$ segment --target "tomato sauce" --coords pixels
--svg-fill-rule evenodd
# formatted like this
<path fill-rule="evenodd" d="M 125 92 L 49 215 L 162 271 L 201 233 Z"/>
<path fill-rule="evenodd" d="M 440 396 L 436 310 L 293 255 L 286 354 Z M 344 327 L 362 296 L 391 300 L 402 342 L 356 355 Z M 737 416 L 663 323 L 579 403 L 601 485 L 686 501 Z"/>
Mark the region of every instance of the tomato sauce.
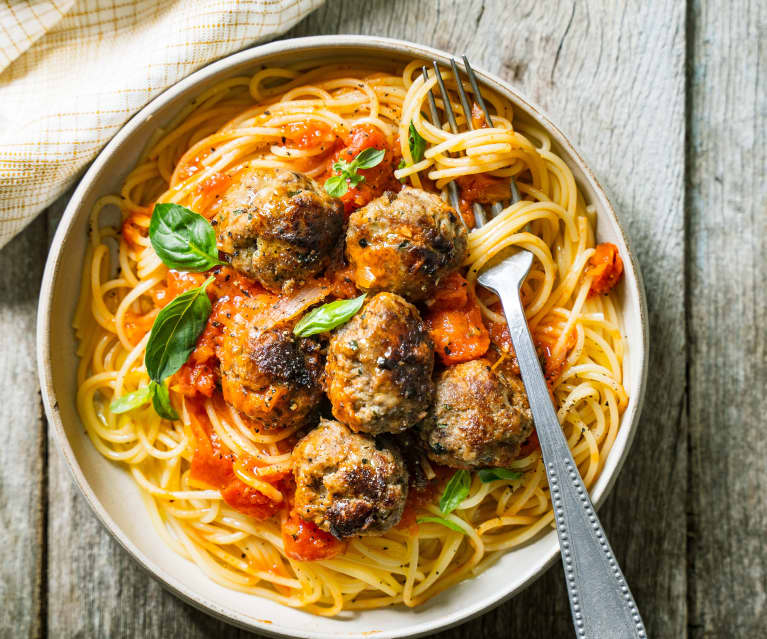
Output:
<path fill-rule="evenodd" d="M 219 490 L 225 502 L 233 508 L 256 519 L 262 520 L 271 517 L 282 507 L 282 503 L 275 502 L 259 491 L 241 481 L 234 473 L 234 463 L 243 464 L 248 460 L 236 460 L 234 454 L 217 436 L 201 403 L 188 399 L 187 404 L 193 434 L 195 439 L 194 452 L 190 466 L 190 479 Z M 269 482 L 282 492 L 285 488 L 279 478 Z M 268 479 L 259 477 L 264 481 Z"/>
<path fill-rule="evenodd" d="M 440 284 L 432 305 L 423 317 L 435 348 L 435 352 L 445 366 L 480 358 L 487 352 L 490 342 L 489 334 L 482 320 L 481 310 L 475 297 L 470 293 L 467 282 L 457 271 L 446 277 Z"/>
<path fill-rule="evenodd" d="M 287 556 L 293 559 L 304 561 L 314 561 L 332 558 L 346 550 L 347 543 L 339 540 L 321 529 L 312 522 L 303 519 L 294 510 L 282 521 L 282 536 Z"/>

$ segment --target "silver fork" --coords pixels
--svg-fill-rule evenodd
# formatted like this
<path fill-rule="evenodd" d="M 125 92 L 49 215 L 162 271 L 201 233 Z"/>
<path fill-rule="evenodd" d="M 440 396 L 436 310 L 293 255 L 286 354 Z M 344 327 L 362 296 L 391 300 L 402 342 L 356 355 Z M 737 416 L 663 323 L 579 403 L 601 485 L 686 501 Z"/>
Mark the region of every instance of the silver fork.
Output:
<path fill-rule="evenodd" d="M 478 277 L 479 283 L 496 293 L 500 298 L 531 409 L 540 444 L 550 490 L 576 636 L 580 639 L 622 639 L 632 637 L 646 639 L 646 630 L 634 599 L 607 539 L 566 441 L 553 406 L 527 323 L 519 292 L 533 262 L 533 254 L 526 250 L 520 250 L 485 269 Z M 454 133 L 458 132 L 448 94 L 436 62 L 434 67 L 449 123 Z M 483 110 L 488 125 L 492 122 L 480 94 L 476 78 L 465 56 L 464 64 L 475 99 Z M 461 104 L 470 126 L 470 111 L 455 60 L 451 60 Z M 430 95 L 433 124 L 440 126 L 434 98 Z M 457 187 L 452 181 L 448 187 L 457 203 Z M 428 78 L 428 71 L 423 67 L 424 78 Z M 512 191 L 517 189 L 512 179 Z"/>

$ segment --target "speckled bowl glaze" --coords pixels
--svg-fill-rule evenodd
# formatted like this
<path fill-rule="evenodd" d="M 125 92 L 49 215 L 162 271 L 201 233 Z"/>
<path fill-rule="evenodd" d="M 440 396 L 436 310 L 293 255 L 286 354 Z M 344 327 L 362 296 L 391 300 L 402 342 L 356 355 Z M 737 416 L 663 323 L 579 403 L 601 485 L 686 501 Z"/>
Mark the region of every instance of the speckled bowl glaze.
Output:
<path fill-rule="evenodd" d="M 522 547 L 509 552 L 480 576 L 464 581 L 416 609 L 396 607 L 345 614 L 337 618 L 317 617 L 258 597 L 228 590 L 208 579 L 195 565 L 172 552 L 155 532 L 132 479 L 122 467 L 103 458 L 87 439 L 76 409 L 76 345 L 71 324 L 77 301 L 87 238 L 88 216 L 97 197 L 116 191 L 153 132 L 198 95 L 224 78 L 250 73 L 263 64 L 284 64 L 342 58 L 379 60 L 389 64 L 419 58 L 447 63 L 449 54 L 405 41 L 365 36 L 322 36 L 278 41 L 237 53 L 199 70 L 160 95 L 132 118 L 101 152 L 79 184 L 66 209 L 53 240 L 42 283 L 37 329 L 37 354 L 42 395 L 55 438 L 69 466 L 75 482 L 104 526 L 139 564 L 173 593 L 200 609 L 239 626 L 265 634 L 316 639 L 347 637 L 416 637 L 452 626 L 488 610 L 524 589 L 557 560 L 559 548 L 555 531 L 549 530 Z M 646 303 L 639 270 L 617 217 L 598 181 L 574 147 L 545 114 L 500 78 L 476 69 L 480 80 L 513 103 L 517 116 L 535 121 L 550 134 L 554 149 L 570 167 L 587 200 L 598 210 L 598 240 L 616 243 L 625 264 L 625 278 L 619 289 L 622 329 L 628 341 L 627 389 L 631 398 L 614 445 L 591 495 L 597 506 L 605 499 L 623 464 L 637 428 L 645 386 L 648 340 Z"/>

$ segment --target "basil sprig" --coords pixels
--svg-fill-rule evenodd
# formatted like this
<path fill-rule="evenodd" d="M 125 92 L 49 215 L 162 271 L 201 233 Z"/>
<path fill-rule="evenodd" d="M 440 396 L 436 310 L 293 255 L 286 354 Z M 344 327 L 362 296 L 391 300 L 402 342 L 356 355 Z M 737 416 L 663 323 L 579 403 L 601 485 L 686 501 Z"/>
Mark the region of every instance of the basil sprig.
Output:
<path fill-rule="evenodd" d="M 465 530 L 457 524 L 452 521 L 445 518 L 428 516 L 430 517 L 425 517 L 417 518 L 417 523 L 434 523 L 439 524 L 462 534 L 466 534 Z"/>
<path fill-rule="evenodd" d="M 160 311 L 153 324 L 145 352 L 145 365 L 150 378 L 160 385 L 168 377 L 178 371 L 186 361 L 194 348 L 211 312 L 211 303 L 205 291 L 214 278 L 210 277 L 199 287 L 182 293 Z"/>
<path fill-rule="evenodd" d="M 522 477 L 523 473 L 504 468 L 488 468 L 479 470 L 478 473 L 480 479 L 483 483 L 487 483 L 498 480 L 514 480 Z"/>
<path fill-rule="evenodd" d="M 448 514 L 457 508 L 460 503 L 469 495 L 471 480 L 468 470 L 458 470 L 450 479 L 440 499 L 439 505 L 440 509 L 444 514 Z"/>
<path fill-rule="evenodd" d="M 169 203 L 160 203 L 155 205 L 149 227 L 149 238 L 154 249 L 160 258 L 168 267 L 186 271 L 203 272 L 223 263 L 218 260 L 215 231 L 206 218 L 180 205 Z"/>
<path fill-rule="evenodd" d="M 112 413 L 117 414 L 125 413 L 145 405 L 151 401 L 154 409 L 161 417 L 172 420 L 178 419 L 178 415 L 171 405 L 170 400 L 169 391 L 166 385 L 151 381 L 149 385 L 142 387 L 115 400 L 110 405 L 110 409 Z"/>
<path fill-rule="evenodd" d="M 333 197 L 340 197 L 347 193 L 349 186 L 355 187 L 360 183 L 365 181 L 365 177 L 357 172 L 360 169 L 368 169 L 377 166 L 384 159 L 385 151 L 371 147 L 362 151 L 350 162 L 343 160 L 339 160 L 333 163 L 333 169 L 340 174 L 333 176 L 326 180 L 324 187 L 327 193 Z"/>
<path fill-rule="evenodd" d="M 296 324 L 293 331 L 296 336 L 304 337 L 329 331 L 349 321 L 361 308 L 366 296 L 364 294 L 356 298 L 345 300 L 339 300 L 319 306 L 308 313 Z"/>

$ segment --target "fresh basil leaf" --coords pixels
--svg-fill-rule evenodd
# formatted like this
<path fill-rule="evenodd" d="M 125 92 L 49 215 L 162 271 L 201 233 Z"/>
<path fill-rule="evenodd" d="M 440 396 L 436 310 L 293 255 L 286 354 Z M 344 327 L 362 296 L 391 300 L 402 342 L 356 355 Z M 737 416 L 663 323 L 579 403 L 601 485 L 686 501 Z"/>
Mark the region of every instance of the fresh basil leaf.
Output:
<path fill-rule="evenodd" d="M 211 311 L 211 304 L 205 290 L 214 277 L 210 277 L 202 286 L 182 293 L 160 311 L 154 322 L 146 348 L 145 361 L 148 374 L 153 381 L 160 383 L 179 369 L 187 360 L 191 351 L 195 348 L 196 342 L 206 323 Z"/>
<path fill-rule="evenodd" d="M 425 517 L 417 518 L 417 523 L 436 523 L 444 526 L 454 531 L 458 532 L 462 534 L 466 534 L 466 532 L 463 528 L 452 521 L 444 518 L 438 517 L 433 517 Z"/>
<path fill-rule="evenodd" d="M 149 228 L 149 238 L 156 253 L 168 267 L 188 271 L 202 272 L 222 263 L 218 259 L 215 231 L 210 223 L 202 216 L 180 205 L 169 203 L 155 204 Z"/>
<path fill-rule="evenodd" d="M 329 331 L 349 321 L 360 309 L 365 299 L 366 293 L 356 298 L 345 300 L 339 300 L 317 307 L 305 315 L 294 327 L 293 333 L 300 337 L 304 337 Z"/>
<path fill-rule="evenodd" d="M 360 152 L 353 160 L 352 165 L 360 169 L 367 169 L 372 168 L 381 163 L 385 155 L 385 150 L 370 147 Z"/>
<path fill-rule="evenodd" d="M 178 420 L 179 418 L 170 401 L 170 397 L 168 387 L 163 383 L 153 383 L 152 401 L 155 412 L 162 417 L 169 420 Z"/>
<path fill-rule="evenodd" d="M 521 478 L 523 473 L 504 468 L 488 468 L 479 470 L 478 473 L 480 479 L 483 483 L 487 483 L 498 480 L 513 480 Z"/>
<path fill-rule="evenodd" d="M 338 176 L 333 176 L 327 179 L 324 185 L 326 192 L 332 197 L 339 198 L 348 192 L 348 184 L 345 175 L 340 175 Z"/>
<path fill-rule="evenodd" d="M 117 414 L 121 414 L 135 409 L 149 402 L 152 398 L 152 386 L 150 384 L 120 397 L 111 402 L 109 407 L 112 413 Z"/>
<path fill-rule="evenodd" d="M 439 505 L 442 512 L 448 514 L 457 508 L 460 503 L 469 495 L 471 479 L 468 470 L 458 470 L 450 479 L 440 499 Z"/>
<path fill-rule="evenodd" d="M 409 132 L 408 139 L 410 152 L 414 163 L 420 162 L 423 158 L 426 147 L 426 140 L 419 134 L 412 121 L 411 120 L 409 127 Z"/>

